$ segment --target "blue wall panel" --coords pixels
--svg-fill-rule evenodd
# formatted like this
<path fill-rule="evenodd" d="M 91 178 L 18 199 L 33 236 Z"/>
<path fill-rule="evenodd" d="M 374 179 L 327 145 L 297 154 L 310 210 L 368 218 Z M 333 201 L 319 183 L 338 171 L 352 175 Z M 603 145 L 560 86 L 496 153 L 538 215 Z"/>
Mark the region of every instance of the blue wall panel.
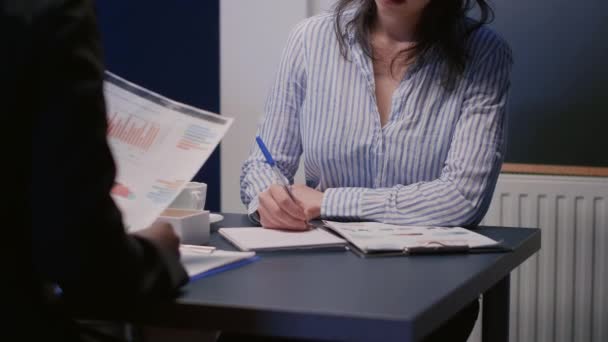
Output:
<path fill-rule="evenodd" d="M 111 71 L 135 83 L 173 99 L 213 112 L 219 112 L 220 97 L 219 92 L 219 0 L 192 1 L 174 0 L 140 1 L 104 0 L 97 2 L 97 12 L 105 53 L 106 68 Z M 194 179 L 208 184 L 207 208 L 214 211 L 220 211 L 220 168 L 219 153 L 217 149 Z"/>
<path fill-rule="evenodd" d="M 608 139 L 606 133 L 608 126 L 608 27 L 608 0 L 544 0 L 532 1 L 494 0 L 493 4 L 496 9 L 496 20 L 493 25 L 510 44 L 514 54 L 514 65 L 512 79 L 512 91 L 508 143 L 506 158 L 508 162 L 597 166 L 608 167 Z"/>

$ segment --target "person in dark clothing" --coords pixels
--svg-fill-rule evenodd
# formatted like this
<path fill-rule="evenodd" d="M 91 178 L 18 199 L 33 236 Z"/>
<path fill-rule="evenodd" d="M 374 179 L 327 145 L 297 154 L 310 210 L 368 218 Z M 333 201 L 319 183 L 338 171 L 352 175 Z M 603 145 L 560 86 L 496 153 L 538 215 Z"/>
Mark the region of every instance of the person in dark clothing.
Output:
<path fill-rule="evenodd" d="M 103 67 L 100 44 L 92 2 L 84 0 L 0 0 L 0 88 L 3 126 L 2 145 L 4 152 L 3 168 L 8 185 L 2 197 L 4 225 L 1 307 L 4 313 L 0 333 L 1 341 L 72 341 L 80 339 L 77 315 L 123 317 L 134 311 L 140 304 L 170 299 L 178 293 L 178 288 L 188 280 L 179 260 L 179 239 L 168 224 L 156 224 L 135 234 L 126 234 L 120 212 L 109 195 L 115 176 L 115 167 L 106 138 L 106 111 L 103 94 Z M 19 138 L 12 138 L 10 132 L 19 133 Z"/>

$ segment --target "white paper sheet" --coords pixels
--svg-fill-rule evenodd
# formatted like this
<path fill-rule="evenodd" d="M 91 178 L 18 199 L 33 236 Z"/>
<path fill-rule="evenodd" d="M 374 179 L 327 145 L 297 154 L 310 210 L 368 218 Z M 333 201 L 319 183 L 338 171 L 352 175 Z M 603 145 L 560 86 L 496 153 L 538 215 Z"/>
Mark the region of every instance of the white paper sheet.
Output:
<path fill-rule="evenodd" d="M 135 85 L 111 73 L 106 73 L 105 92 L 108 114 L 108 139 L 117 167 L 116 184 L 112 190 L 112 196 L 123 213 L 123 219 L 128 230 L 133 231 L 148 227 L 173 200 L 198 171 L 211 154 L 232 124 L 232 119 L 178 103 Z"/>
<path fill-rule="evenodd" d="M 346 245 L 346 241 L 320 228 L 304 231 L 293 231 L 268 229 L 257 227 L 245 227 L 241 228 L 220 228 L 219 233 L 225 238 L 242 251 L 268 251 L 279 250 L 302 249 L 308 249 L 338 247 L 342 247 Z"/>
<path fill-rule="evenodd" d="M 255 252 L 244 252 L 220 250 L 206 251 L 199 246 L 181 245 L 180 247 L 181 261 L 189 276 L 191 277 L 232 264 L 239 261 L 252 258 L 256 255 Z"/>

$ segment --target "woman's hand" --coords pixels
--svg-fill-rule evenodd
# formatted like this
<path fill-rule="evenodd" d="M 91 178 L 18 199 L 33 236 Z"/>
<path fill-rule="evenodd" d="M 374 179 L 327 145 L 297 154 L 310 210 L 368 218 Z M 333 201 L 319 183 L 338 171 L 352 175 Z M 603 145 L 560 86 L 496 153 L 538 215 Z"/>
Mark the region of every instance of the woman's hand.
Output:
<path fill-rule="evenodd" d="M 260 193 L 258 199 L 259 199 L 258 212 L 260 216 L 260 222 L 263 227 L 273 229 L 308 230 L 307 217 L 304 210 L 300 205 L 293 201 L 287 192 L 282 186 L 274 184 L 269 187 L 266 191 Z"/>
<path fill-rule="evenodd" d="M 307 221 L 313 219 L 318 218 L 321 213 L 321 207 L 323 199 L 323 192 L 313 189 L 305 185 L 295 185 L 291 187 L 291 188 L 297 203 L 303 210 Z"/>

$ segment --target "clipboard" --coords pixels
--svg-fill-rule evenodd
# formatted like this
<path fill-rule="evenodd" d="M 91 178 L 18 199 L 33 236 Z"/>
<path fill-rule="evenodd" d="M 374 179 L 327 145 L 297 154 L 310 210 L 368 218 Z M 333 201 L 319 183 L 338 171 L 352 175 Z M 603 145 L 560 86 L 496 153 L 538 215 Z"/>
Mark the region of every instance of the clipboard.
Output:
<path fill-rule="evenodd" d="M 461 227 L 448 228 L 442 227 L 399 226 L 373 222 L 342 222 L 324 221 L 325 228 L 333 232 L 348 241 L 350 249 L 359 256 L 366 257 L 410 256 L 436 254 L 494 253 L 511 251 L 512 249 L 505 246 L 502 241 L 496 241 L 482 235 Z"/>
<path fill-rule="evenodd" d="M 454 246 L 438 248 L 422 248 L 406 249 L 398 251 L 391 251 L 387 250 L 383 251 L 363 251 L 351 243 L 349 243 L 349 249 L 353 251 L 353 253 L 362 258 L 387 257 L 419 256 L 426 255 L 442 255 L 465 254 L 501 253 L 514 251 L 513 249 L 501 243 L 492 247 L 474 248 L 470 248 L 467 246 Z"/>

